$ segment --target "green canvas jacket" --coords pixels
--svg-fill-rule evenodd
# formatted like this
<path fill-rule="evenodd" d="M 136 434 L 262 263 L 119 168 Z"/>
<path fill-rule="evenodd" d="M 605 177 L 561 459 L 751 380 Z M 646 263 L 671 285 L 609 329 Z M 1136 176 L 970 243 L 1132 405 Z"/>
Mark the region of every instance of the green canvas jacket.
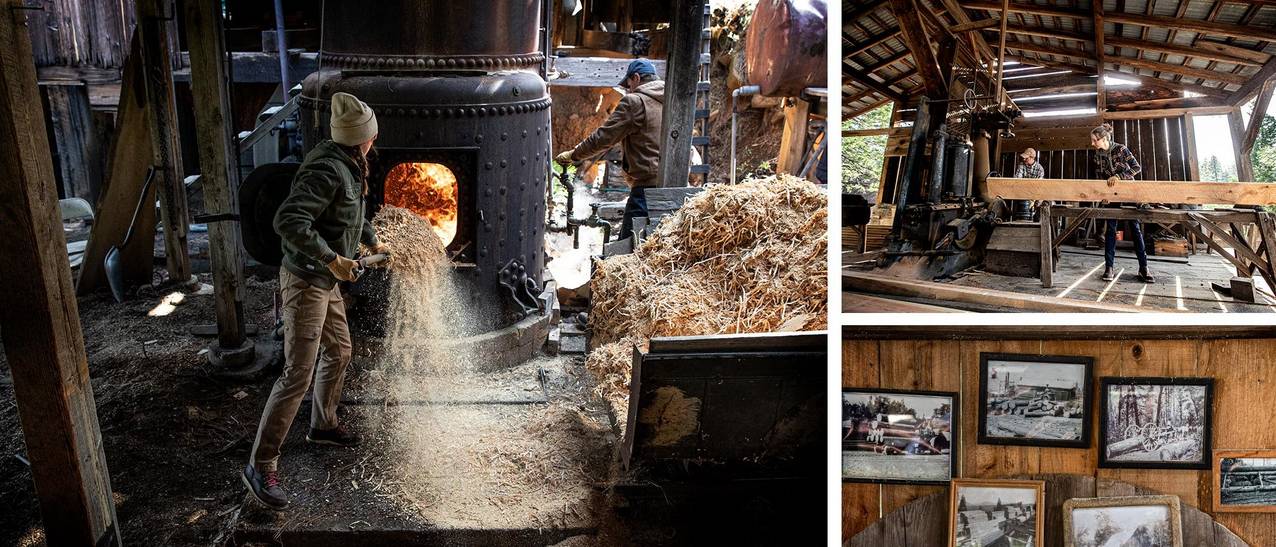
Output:
<path fill-rule="evenodd" d="M 326 265 L 338 255 L 353 259 L 361 242 L 369 246 L 377 245 L 375 232 L 365 216 L 365 184 L 361 177 L 354 174 L 361 171 L 354 160 L 333 141 L 325 140 L 317 145 L 306 157 L 292 182 L 290 193 L 276 213 L 273 224 L 276 231 L 281 237 L 284 257 L 282 265 L 295 275 L 320 288 L 330 289 L 337 283 Z"/>

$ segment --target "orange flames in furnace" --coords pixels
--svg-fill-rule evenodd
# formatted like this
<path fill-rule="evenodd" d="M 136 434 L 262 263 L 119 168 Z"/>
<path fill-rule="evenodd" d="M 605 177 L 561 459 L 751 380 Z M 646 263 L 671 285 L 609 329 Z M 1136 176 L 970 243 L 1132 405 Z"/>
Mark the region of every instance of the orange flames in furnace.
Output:
<path fill-rule="evenodd" d="M 433 163 L 401 163 L 392 168 L 385 178 L 385 204 L 405 208 L 430 221 L 435 232 L 446 245 L 451 243 L 456 233 L 457 226 L 458 193 L 456 176 L 444 165 Z"/>

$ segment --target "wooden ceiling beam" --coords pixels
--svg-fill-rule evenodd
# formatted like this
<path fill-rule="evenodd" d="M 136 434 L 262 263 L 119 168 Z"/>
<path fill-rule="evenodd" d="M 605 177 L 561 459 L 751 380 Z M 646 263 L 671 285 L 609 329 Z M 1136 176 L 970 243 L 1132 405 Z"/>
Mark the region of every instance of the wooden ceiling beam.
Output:
<path fill-rule="evenodd" d="M 1011 24 L 1007 29 L 1010 34 L 1075 41 L 1089 44 L 1093 44 L 1093 37 L 1091 36 L 1070 31 L 1055 29 L 1051 29 L 1021 25 Z M 988 31 L 994 31 L 997 29 L 984 29 Z"/>
<path fill-rule="evenodd" d="M 876 109 L 887 103 L 892 102 L 888 99 L 884 99 L 873 103 L 869 105 L 856 110 L 851 111 L 844 114 L 844 119 L 848 120 L 852 119 Z"/>
<path fill-rule="evenodd" d="M 1073 73 L 1061 75 L 1056 75 L 1044 78 L 1032 78 L 1005 80 L 1005 87 L 1011 92 L 1024 90 L 1078 86 L 1088 86 L 1093 88 L 1096 78 Z M 1019 93 L 1012 93 L 1011 97 L 1018 97 Z"/>
<path fill-rule="evenodd" d="M 1204 50 L 1249 60 L 1262 65 L 1272 58 L 1272 56 L 1263 52 L 1220 42 L 1209 40 L 1201 40 L 1197 39 L 1192 47 L 1199 50 Z M 1197 56 L 1201 56 L 1198 52 Z"/>
<path fill-rule="evenodd" d="M 1034 88 L 1020 90 L 1011 90 L 1011 96 L 1017 100 L 1021 99 L 1059 95 L 1096 92 L 1096 87 L 1095 83 L 1080 84 Z"/>
<path fill-rule="evenodd" d="M 888 40 L 900 34 L 899 28 L 895 28 L 871 37 L 865 42 L 861 44 L 854 42 L 847 33 L 843 33 L 843 37 L 852 45 L 848 48 L 844 48 L 844 53 L 846 57 L 852 57 L 879 45 Z"/>
<path fill-rule="evenodd" d="M 862 17 L 876 11 L 880 8 L 887 4 L 888 0 L 872 0 L 865 3 L 860 7 L 849 11 L 844 11 L 843 20 L 845 25 L 857 21 Z"/>
<path fill-rule="evenodd" d="M 1142 40 L 1117 37 L 1110 37 L 1105 40 L 1107 45 L 1120 48 L 1122 47 L 1140 50 L 1155 51 L 1217 61 L 1236 65 L 1255 66 L 1260 66 L 1263 64 L 1250 58 L 1240 57 L 1196 47 L 1189 47 L 1176 44 L 1171 44 Z"/>
<path fill-rule="evenodd" d="M 1066 17 L 1089 20 L 1092 16 L 1089 10 L 1044 5 L 1016 3 L 1012 1 L 1009 5 L 1009 11 L 1013 13 L 1020 13 L 1043 16 L 1051 16 Z M 962 6 L 971 9 L 978 9 L 998 12 L 1002 10 L 1001 2 L 986 0 L 962 0 Z"/>
<path fill-rule="evenodd" d="M 888 85 L 874 80 L 870 75 L 851 66 L 843 61 L 842 66 L 843 75 L 848 78 L 876 92 L 885 97 L 903 102 L 904 97 L 889 88 Z"/>
<path fill-rule="evenodd" d="M 1094 47 L 1097 62 L 1096 95 L 1095 103 L 1097 112 L 1102 116 L 1106 109 L 1106 94 L 1104 78 L 1106 63 L 1104 12 L 1103 0 L 1093 0 L 1092 7 L 1092 25 L 1095 38 Z"/>
<path fill-rule="evenodd" d="M 1266 82 L 1276 77 L 1276 57 L 1272 57 L 1259 72 L 1249 77 L 1247 82 L 1242 85 L 1241 88 L 1228 97 L 1228 102 L 1235 106 L 1239 106 L 1245 102 L 1256 93 L 1257 93 Z"/>
<path fill-rule="evenodd" d="M 1157 62 L 1145 59 L 1138 59 L 1121 56 L 1109 56 L 1105 58 L 1107 63 L 1145 69 L 1174 74 L 1216 82 L 1222 82 L 1235 85 L 1242 85 L 1250 79 L 1248 77 L 1226 72 L 1196 68 L 1188 66 Z"/>
<path fill-rule="evenodd" d="M 867 73 L 871 73 L 881 68 L 895 63 L 907 58 L 911 55 L 911 52 L 905 49 L 890 56 L 884 59 L 878 60 L 863 67 L 863 71 Z M 857 62 L 856 64 L 861 64 Z"/>
<path fill-rule="evenodd" d="M 1276 41 L 1276 30 L 1261 27 L 1257 25 L 1238 25 L 1199 20 L 1187 18 L 1179 18 L 1150 15 L 1122 13 L 1115 12 L 1104 15 L 1109 22 L 1138 25 L 1150 28 L 1159 28 L 1185 30 L 1209 35 L 1252 40 Z"/>
<path fill-rule="evenodd" d="M 981 20 L 956 25 L 951 27 L 950 30 L 953 34 L 959 34 L 971 31 L 991 28 L 999 25 L 999 20 L 995 18 L 986 18 Z"/>
<path fill-rule="evenodd" d="M 931 41 L 925 30 L 919 10 L 927 9 L 917 4 L 916 0 L 890 0 L 890 5 L 901 30 L 901 36 L 911 52 L 919 75 L 920 75 L 928 97 L 933 98 L 947 98 L 948 87 L 934 52 L 931 48 Z"/>

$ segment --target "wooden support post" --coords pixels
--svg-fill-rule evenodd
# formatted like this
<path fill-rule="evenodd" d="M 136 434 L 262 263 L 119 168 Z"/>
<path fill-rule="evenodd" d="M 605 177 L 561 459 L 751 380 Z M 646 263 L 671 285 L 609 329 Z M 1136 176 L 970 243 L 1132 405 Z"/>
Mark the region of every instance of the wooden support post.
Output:
<path fill-rule="evenodd" d="M 184 12 L 190 54 L 192 89 L 205 209 L 208 214 L 237 214 L 239 210 L 237 193 L 238 172 L 236 159 L 237 153 L 231 138 L 232 128 L 228 78 L 226 73 L 220 2 L 215 0 L 186 0 Z M 237 350 L 245 345 L 244 296 L 242 244 L 239 230 L 232 221 L 209 222 L 209 239 L 218 330 L 218 344 L 221 350 Z"/>
<path fill-rule="evenodd" d="M 0 292 L 0 329 L 9 368 L 48 545 L 121 545 L 119 531 L 97 417 L 80 322 L 65 247 L 46 130 L 38 100 L 39 94 L 25 12 L 21 0 L 5 0 L 0 15 L 0 214 L 7 232 L 0 240 L 0 276 L 6 288 Z"/>
<path fill-rule="evenodd" d="M 1103 0 L 1093 0 L 1092 7 L 1092 16 L 1093 20 L 1096 58 L 1097 62 L 1096 99 L 1096 113 L 1102 118 L 1107 110 L 1104 77 L 1106 65 L 1105 40 L 1105 32 L 1103 14 Z"/>
<path fill-rule="evenodd" d="M 800 98 L 791 98 L 792 104 L 786 105 L 784 109 L 784 125 L 777 167 L 777 173 L 785 173 L 796 176 L 801 171 L 803 158 L 807 147 L 808 133 L 807 129 L 811 107 L 811 103 Z"/>
<path fill-rule="evenodd" d="M 1191 112 L 1183 114 L 1184 132 L 1184 138 L 1183 145 L 1187 170 L 1188 180 L 1193 181 L 1200 181 L 1199 166 L 1196 145 L 1194 121 L 1194 116 Z"/>
<path fill-rule="evenodd" d="M 1276 278 L 1276 217 L 1272 213 L 1264 212 L 1257 212 L 1259 233 L 1268 263 L 1266 264 L 1272 269 L 1268 273 L 1272 278 Z"/>
<path fill-rule="evenodd" d="M 1053 218 L 1051 212 L 1052 205 L 1046 204 L 1039 208 L 1040 214 L 1040 279 L 1043 288 L 1053 288 L 1054 253 L 1053 232 Z"/>
<path fill-rule="evenodd" d="M 1263 86 L 1256 99 L 1254 110 L 1248 125 L 1245 129 L 1243 138 L 1239 146 L 1243 155 L 1252 157 L 1252 152 L 1261 127 L 1262 120 L 1265 116 L 1274 92 L 1276 92 L 1276 79 L 1271 79 Z"/>
<path fill-rule="evenodd" d="M 672 19 L 663 114 L 660 156 L 661 184 L 666 187 L 676 187 L 687 186 L 690 169 L 691 137 L 696 114 L 696 93 L 700 75 L 703 22 L 707 7 L 704 0 L 677 2 Z"/>
<path fill-rule="evenodd" d="M 913 0 L 891 0 L 891 7 L 900 27 L 904 43 L 912 54 L 915 65 L 921 78 L 928 97 L 936 99 L 946 98 L 948 85 L 941 72 L 941 66 L 932 48 L 932 40 L 927 34 L 920 15 L 921 10 L 927 9 Z M 950 40 L 950 46 L 955 47 Z"/>
<path fill-rule="evenodd" d="M 172 3 L 168 0 L 137 0 L 138 37 L 141 41 L 142 67 L 148 102 L 147 116 L 150 127 L 153 165 L 155 166 L 161 218 L 164 230 L 165 251 L 169 280 L 185 282 L 192 276 L 187 244 L 189 214 L 180 155 L 172 78 L 169 28 L 166 20 L 172 17 Z"/>
<path fill-rule="evenodd" d="M 1254 177 L 1251 157 L 1242 150 L 1243 145 L 1244 135 L 1246 128 L 1239 107 L 1229 111 L 1228 118 L 1233 144 L 1233 148 L 1238 180 L 1243 181 L 1252 181 Z"/>
<path fill-rule="evenodd" d="M 58 170 L 61 175 L 64 198 L 81 198 L 95 204 L 102 181 L 102 174 L 105 162 L 92 117 L 87 86 L 80 82 L 64 84 L 60 83 L 41 86 L 49 108 L 51 132 L 54 139 L 53 145 L 58 151 Z"/>

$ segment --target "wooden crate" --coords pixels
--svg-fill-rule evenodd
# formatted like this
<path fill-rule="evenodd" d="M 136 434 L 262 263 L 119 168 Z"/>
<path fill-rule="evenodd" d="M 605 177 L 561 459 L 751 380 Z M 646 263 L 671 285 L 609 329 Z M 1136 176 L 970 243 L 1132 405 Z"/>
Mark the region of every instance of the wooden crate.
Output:
<path fill-rule="evenodd" d="M 1187 239 L 1177 238 L 1175 239 L 1158 239 L 1154 241 L 1154 255 L 1161 256 L 1186 257 L 1189 255 L 1189 247 Z"/>
<path fill-rule="evenodd" d="M 990 273 L 1022 277 L 1040 277 L 1040 228 L 1037 222 L 1008 222 L 996 226 L 986 248 L 984 269 Z"/>

